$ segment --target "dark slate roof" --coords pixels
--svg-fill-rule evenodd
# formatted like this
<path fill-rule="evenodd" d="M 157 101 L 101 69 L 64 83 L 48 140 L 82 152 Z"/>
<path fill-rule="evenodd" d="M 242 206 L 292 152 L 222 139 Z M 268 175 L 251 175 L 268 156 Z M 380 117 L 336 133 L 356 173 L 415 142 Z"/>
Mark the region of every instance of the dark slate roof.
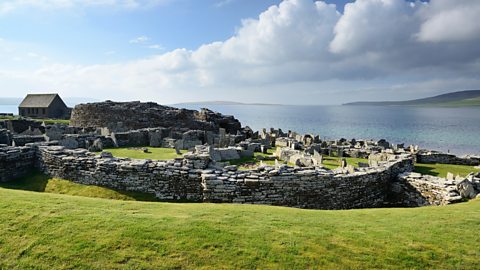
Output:
<path fill-rule="evenodd" d="M 53 101 L 58 94 L 28 94 L 18 107 L 35 108 L 47 108 Z"/>

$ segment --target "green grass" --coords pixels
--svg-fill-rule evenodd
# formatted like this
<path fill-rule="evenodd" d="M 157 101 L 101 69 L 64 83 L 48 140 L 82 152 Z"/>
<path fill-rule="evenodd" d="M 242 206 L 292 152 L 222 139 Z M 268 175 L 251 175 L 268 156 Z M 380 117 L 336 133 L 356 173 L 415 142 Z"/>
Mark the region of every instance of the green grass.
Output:
<path fill-rule="evenodd" d="M 480 200 L 443 207 L 429 207 L 410 209 L 373 209 L 338 211 L 305 210 L 289 208 L 247 205 L 154 203 L 119 201 L 0 189 L 0 269 L 240 269 L 464 269 L 480 269 L 479 257 L 480 227 Z"/>
<path fill-rule="evenodd" d="M 448 172 L 452 173 L 456 176 L 457 174 L 461 176 L 465 176 L 472 172 L 480 172 L 480 170 L 474 168 L 474 166 L 459 165 L 443 164 L 423 164 L 417 163 L 415 166 L 415 172 L 441 177 L 446 177 Z"/>
<path fill-rule="evenodd" d="M 69 125 L 70 124 L 70 120 L 64 119 L 32 119 L 32 120 L 40 122 L 45 122 L 45 124 L 54 124 L 56 123 Z"/>
<path fill-rule="evenodd" d="M 137 159 L 141 159 L 164 160 L 168 160 L 176 158 L 181 158 L 183 155 L 177 155 L 175 149 L 170 148 L 166 148 L 146 147 L 149 149 L 149 153 L 144 153 L 140 146 L 140 148 L 116 148 L 104 149 L 104 150 L 112 153 L 114 157 L 119 157 Z M 179 151 L 183 154 L 187 152 L 186 150 Z"/>
<path fill-rule="evenodd" d="M 45 124 L 52 124 L 59 123 L 69 125 L 70 121 L 71 120 L 61 119 L 41 119 L 31 118 L 27 118 L 28 120 L 32 120 L 38 122 L 45 122 Z M 19 117 L 17 116 L 2 116 L 1 118 L 0 116 L 0 120 L 12 120 L 19 119 Z"/>
<path fill-rule="evenodd" d="M 101 198 L 109 199 L 122 200 L 149 201 L 158 201 L 153 194 L 149 194 L 129 191 L 119 191 L 103 187 L 79 184 L 66 180 L 49 177 L 37 172 L 31 172 L 33 173 L 25 177 L 4 183 L 0 183 L 0 188 L 14 189 L 30 191 L 63 194 L 78 196 Z"/>
<path fill-rule="evenodd" d="M 437 103 L 427 104 L 431 106 L 452 107 L 461 107 L 476 106 L 480 106 L 480 97 L 475 98 L 461 100 L 439 103 Z"/>
<path fill-rule="evenodd" d="M 334 157 L 324 156 L 323 159 L 323 163 L 322 161 L 323 166 L 329 169 L 335 169 L 339 167 L 340 167 L 340 163 L 342 158 L 338 157 Z M 357 158 L 345 157 L 347 164 L 352 165 L 355 167 L 359 167 L 358 164 L 358 162 L 368 163 L 368 159 Z"/>

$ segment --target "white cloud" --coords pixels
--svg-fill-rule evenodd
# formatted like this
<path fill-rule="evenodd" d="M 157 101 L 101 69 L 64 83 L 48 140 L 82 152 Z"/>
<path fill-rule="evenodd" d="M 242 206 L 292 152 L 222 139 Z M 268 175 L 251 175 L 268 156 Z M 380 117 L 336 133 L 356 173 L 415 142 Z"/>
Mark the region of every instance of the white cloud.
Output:
<path fill-rule="evenodd" d="M 148 45 L 147 48 L 157 50 L 162 50 L 166 49 L 162 46 L 158 44 L 151 44 L 153 45 Z"/>
<path fill-rule="evenodd" d="M 140 36 L 135 38 L 134 38 L 130 40 L 129 39 L 129 43 L 136 44 L 143 44 L 149 41 L 150 39 L 149 37 L 145 36 Z"/>
<path fill-rule="evenodd" d="M 476 0 L 463 0 L 459 1 L 443 0 L 435 0 L 437 1 L 432 1 L 428 8 L 422 12 L 422 16 L 426 19 L 421 26 L 420 32 L 418 34 L 418 40 L 428 42 L 449 42 L 468 41 L 476 39 L 480 39 L 480 25 L 479 21 L 480 7 L 480 1 Z"/>
<path fill-rule="evenodd" d="M 220 0 L 222 1 L 218 1 L 217 4 L 216 2 L 214 6 L 218 8 L 220 8 L 224 6 L 228 5 L 234 2 L 236 0 Z"/>
<path fill-rule="evenodd" d="M 59 64 L 45 66 L 32 74 L 16 74 L 15 78 L 29 81 L 31 85 L 82 93 L 96 97 L 107 98 L 113 93 L 118 97 L 155 99 L 163 103 L 200 99 L 230 99 L 235 98 L 252 101 L 256 98 L 271 99 L 281 103 L 322 103 L 326 100 L 357 99 L 362 93 L 353 91 L 359 87 L 377 89 L 376 96 L 382 95 L 382 88 L 403 91 L 414 84 L 417 91 L 421 88 L 438 87 L 439 83 L 425 83 L 421 82 L 455 81 L 450 86 L 470 88 L 479 81 L 480 67 L 480 46 L 479 39 L 455 36 L 447 31 L 441 35 L 432 30 L 428 24 L 439 14 L 451 12 L 451 6 L 445 4 L 446 0 L 432 0 L 428 5 L 418 2 L 412 4 L 399 0 L 363 0 L 347 5 L 343 15 L 338 13 L 335 6 L 309 0 L 285 0 L 280 4 L 269 8 L 256 19 L 245 19 L 235 35 L 225 41 L 206 44 L 195 50 L 178 49 L 146 58 L 119 64 L 101 65 L 71 65 Z M 476 1 L 464 1 L 457 12 L 466 12 L 465 18 L 471 18 L 466 11 L 477 7 Z M 148 37 L 140 36 L 130 42 L 150 46 Z M 337 93 L 331 89 L 351 90 L 352 95 L 348 97 Z M 469 19 L 466 32 L 473 33 L 477 30 L 471 29 Z M 388 84 L 403 86 L 391 88 Z"/>

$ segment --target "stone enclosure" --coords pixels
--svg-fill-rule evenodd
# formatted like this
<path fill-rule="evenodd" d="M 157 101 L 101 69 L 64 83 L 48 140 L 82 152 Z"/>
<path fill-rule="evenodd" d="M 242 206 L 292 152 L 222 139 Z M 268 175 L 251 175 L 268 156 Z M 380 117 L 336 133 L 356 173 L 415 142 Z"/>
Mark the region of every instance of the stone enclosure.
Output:
<path fill-rule="evenodd" d="M 460 158 L 452 155 L 421 150 L 416 146 L 393 145 L 384 140 L 322 140 L 319 135 L 303 134 L 273 129 L 256 132 L 247 127 L 242 128 L 237 119 L 204 109 L 200 112 L 173 108 L 151 103 L 132 102 L 128 103 L 104 102 L 77 106 L 73 111 L 72 126 L 60 125 L 40 125 L 36 122 L 30 126 L 28 121 L 4 123 L 0 132 L 0 183 L 27 175 L 31 170 L 36 169 L 48 175 L 88 185 L 96 185 L 121 190 L 135 191 L 154 194 L 161 201 L 178 201 L 262 204 L 317 209 L 341 209 L 402 206 L 444 205 L 473 198 L 480 192 L 480 175 L 470 175 L 466 178 L 454 178 L 451 174 L 447 179 L 413 173 L 414 161 L 475 165 L 479 165 L 480 157 Z M 164 147 L 189 150 L 182 158 L 165 161 L 137 160 L 113 157 L 102 148 L 143 146 Z M 241 170 L 236 166 L 229 165 L 227 160 L 253 157 L 255 152 L 265 152 L 276 146 L 275 165 L 261 165 L 249 170 Z M 326 169 L 322 164 L 323 156 L 368 158 L 368 162 L 355 168 L 343 160 L 335 170 Z"/>

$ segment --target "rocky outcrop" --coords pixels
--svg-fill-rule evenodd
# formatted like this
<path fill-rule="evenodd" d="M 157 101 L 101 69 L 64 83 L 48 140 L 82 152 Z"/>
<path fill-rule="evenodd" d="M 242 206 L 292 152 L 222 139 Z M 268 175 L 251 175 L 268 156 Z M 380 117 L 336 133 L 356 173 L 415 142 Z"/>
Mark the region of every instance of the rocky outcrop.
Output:
<path fill-rule="evenodd" d="M 161 105 L 151 102 L 117 102 L 108 101 L 104 102 L 83 104 L 78 105 L 73 109 L 70 124 L 76 127 L 106 127 L 113 131 L 125 131 L 146 128 L 160 127 L 171 128 L 178 130 L 196 130 L 213 131 L 217 132 L 220 128 L 224 128 L 229 134 L 235 134 L 241 127 L 240 122 L 232 116 L 227 116 L 204 109 L 200 111 L 181 109 Z"/>

